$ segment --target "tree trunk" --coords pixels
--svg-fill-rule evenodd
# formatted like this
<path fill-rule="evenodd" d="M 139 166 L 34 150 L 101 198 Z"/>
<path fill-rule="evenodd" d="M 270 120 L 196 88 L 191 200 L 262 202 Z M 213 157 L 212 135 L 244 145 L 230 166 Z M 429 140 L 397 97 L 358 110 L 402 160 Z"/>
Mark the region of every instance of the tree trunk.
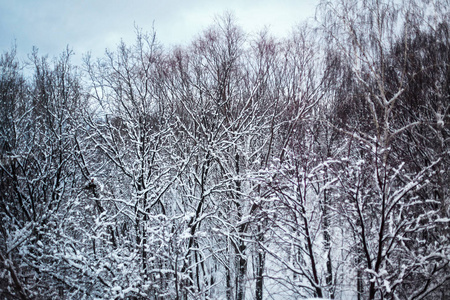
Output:
<path fill-rule="evenodd" d="M 245 300 L 245 281 L 247 266 L 247 260 L 245 256 L 245 252 L 246 248 L 245 243 L 243 240 L 239 241 L 239 247 L 235 250 L 237 250 L 236 257 L 237 268 L 236 281 L 236 300 Z"/>
<path fill-rule="evenodd" d="M 256 300 L 261 300 L 263 299 L 263 295 L 264 277 L 263 277 L 265 265 L 265 254 L 263 251 L 259 251 L 257 255 L 257 262 L 256 269 L 257 267 L 256 276 L 256 281 L 255 296 Z M 261 239 L 260 242 L 262 242 Z M 261 250 L 263 249 L 258 249 Z"/>

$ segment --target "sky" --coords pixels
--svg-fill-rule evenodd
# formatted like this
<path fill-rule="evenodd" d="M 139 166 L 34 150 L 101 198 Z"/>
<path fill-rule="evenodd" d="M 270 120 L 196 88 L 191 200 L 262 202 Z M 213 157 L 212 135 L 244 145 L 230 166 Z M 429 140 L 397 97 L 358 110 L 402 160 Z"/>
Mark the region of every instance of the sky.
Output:
<path fill-rule="evenodd" d="M 0 0 L 0 53 L 7 51 L 16 43 L 18 56 L 24 59 L 31 51 L 33 46 L 38 47 L 40 55 L 58 56 L 68 46 L 75 54 L 75 62 L 81 62 L 84 54 L 91 52 L 93 57 L 101 57 L 107 48 L 113 50 L 121 40 L 128 44 L 132 44 L 136 38 L 135 30 L 136 26 L 146 32 L 151 32 L 155 29 L 157 38 L 165 48 L 169 48 L 176 45 L 186 45 L 214 22 L 215 18 L 227 12 L 234 14 L 238 24 L 249 34 L 255 33 L 267 27 L 272 34 L 278 37 L 286 37 L 295 25 L 314 17 L 315 8 L 320 0 L 189 0 L 38 0 Z"/>

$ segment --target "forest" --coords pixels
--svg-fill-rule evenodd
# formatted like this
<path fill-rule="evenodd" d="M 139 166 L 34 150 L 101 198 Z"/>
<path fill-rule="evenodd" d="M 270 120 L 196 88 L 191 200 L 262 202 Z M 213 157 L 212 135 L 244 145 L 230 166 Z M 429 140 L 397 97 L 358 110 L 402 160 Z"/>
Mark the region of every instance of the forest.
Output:
<path fill-rule="evenodd" d="M 33 50 L 26 61 L 18 59 L 15 46 L 0 56 L 0 299 L 214 299 L 241 300 L 325 298 L 330 299 L 450 299 L 450 3 L 446 0 L 334 0 L 319 3 L 315 20 L 294 27 L 288 38 L 278 38 L 265 29 L 253 35 L 243 31 L 231 13 L 225 13 L 188 44 L 165 49 L 155 33 L 136 28 L 136 40 L 131 46 L 119 41 L 116 48 L 97 58 L 86 54 L 81 65 L 72 64 L 73 53 L 69 46 L 55 59 Z"/>

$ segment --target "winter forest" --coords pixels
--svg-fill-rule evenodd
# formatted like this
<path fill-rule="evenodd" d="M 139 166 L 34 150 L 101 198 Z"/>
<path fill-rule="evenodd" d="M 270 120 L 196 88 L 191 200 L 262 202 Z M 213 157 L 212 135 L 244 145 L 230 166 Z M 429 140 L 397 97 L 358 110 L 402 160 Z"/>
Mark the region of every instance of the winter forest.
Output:
<path fill-rule="evenodd" d="M 99 58 L 85 55 L 83 65 L 73 65 L 70 47 L 53 59 L 32 50 L 26 61 L 17 58 L 16 48 L 0 53 L 0 299 L 213 299 L 242 300 L 323 298 L 332 299 L 450 299 L 450 3 L 446 0 L 338 0 L 319 4 L 315 20 L 295 27 L 288 38 L 276 38 L 267 29 L 253 35 L 242 31 L 233 16 L 227 12 L 188 44 L 167 49 L 159 43 L 157 33 L 137 29 L 134 45 L 122 43 Z"/>

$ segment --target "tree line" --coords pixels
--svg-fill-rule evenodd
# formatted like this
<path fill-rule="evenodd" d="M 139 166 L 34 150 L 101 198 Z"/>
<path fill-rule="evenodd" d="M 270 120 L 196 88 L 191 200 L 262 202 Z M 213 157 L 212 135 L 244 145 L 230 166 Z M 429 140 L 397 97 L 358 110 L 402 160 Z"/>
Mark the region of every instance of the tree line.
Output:
<path fill-rule="evenodd" d="M 299 299 L 307 297 L 342 299 L 446 299 L 450 289 L 450 114 L 450 4 L 446 1 L 338 0 L 319 4 L 315 22 L 296 26 L 288 38 L 278 39 L 265 30 L 255 35 L 244 33 L 231 14 L 225 14 L 189 44 L 167 50 L 158 42 L 156 34 L 137 30 L 134 45 L 120 44 L 97 59 L 86 55 L 82 67 L 71 64 L 72 52 L 69 48 L 53 60 L 33 50 L 26 63 L 19 61 L 14 48 L 0 55 L 0 296 L 4 299 L 260 299 Z"/>

